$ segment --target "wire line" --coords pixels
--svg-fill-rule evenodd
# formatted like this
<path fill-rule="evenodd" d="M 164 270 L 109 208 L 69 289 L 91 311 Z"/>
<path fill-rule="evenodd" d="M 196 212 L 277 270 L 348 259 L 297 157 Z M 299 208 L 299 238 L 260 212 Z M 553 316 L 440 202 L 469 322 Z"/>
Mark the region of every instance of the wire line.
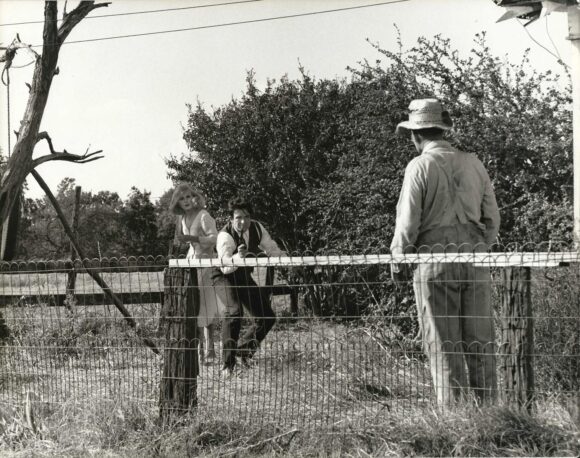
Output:
<path fill-rule="evenodd" d="M 133 12 L 115 13 L 91 16 L 88 16 L 83 19 L 90 19 L 105 18 L 119 16 L 123 16 L 143 14 L 166 12 L 195 9 L 215 7 L 247 3 L 259 2 L 263 0 L 244 0 L 242 1 L 226 2 L 222 3 L 184 7 L 171 8 L 151 10 L 146 10 Z M 6 23 L 0 24 L 0 27 L 4 26 L 27 25 L 31 24 L 44 23 L 44 20 L 39 20 L 37 21 L 29 21 L 10 23 Z M 60 21 L 63 19 L 58 19 L 53 21 L 56 22 Z"/>
<path fill-rule="evenodd" d="M 545 19 L 545 27 L 546 33 L 556 53 L 559 60 L 562 61 L 562 59 L 558 49 L 550 33 L 548 25 L 548 17 L 546 14 Z"/>
<path fill-rule="evenodd" d="M 248 24 L 301 17 L 353 10 L 406 2 L 410 0 L 391 0 L 389 1 L 381 2 L 350 7 L 340 8 L 303 13 L 248 20 L 209 25 L 167 30 L 154 32 L 146 32 L 134 34 L 121 35 L 97 38 L 85 39 L 81 40 L 65 41 L 63 45 L 68 44 L 92 42 L 102 41 L 126 38 L 147 36 L 188 31 L 199 30 Z M 31 45 L 32 48 L 42 47 L 42 44 Z"/>
<path fill-rule="evenodd" d="M 563 61 L 561 59 L 559 55 L 557 55 L 548 48 L 535 39 L 524 25 L 522 24 L 525 31 L 530 39 L 537 45 L 543 49 L 555 58 L 565 66 L 565 67 L 570 68 L 570 66 Z"/>

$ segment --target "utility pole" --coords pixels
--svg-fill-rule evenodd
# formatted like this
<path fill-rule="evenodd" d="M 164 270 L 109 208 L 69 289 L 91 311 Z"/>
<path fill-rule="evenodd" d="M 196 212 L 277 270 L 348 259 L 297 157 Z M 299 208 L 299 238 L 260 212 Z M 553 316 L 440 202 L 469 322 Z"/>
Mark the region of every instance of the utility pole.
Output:
<path fill-rule="evenodd" d="M 571 69 L 573 100 L 573 165 L 574 179 L 573 183 L 574 189 L 573 193 L 574 197 L 574 239 L 577 249 L 580 249 L 580 5 L 567 7 L 569 35 L 567 37 L 571 44 Z"/>
<path fill-rule="evenodd" d="M 568 20 L 568 39 L 571 44 L 571 72 L 573 99 L 573 222 L 573 237 L 576 249 L 580 251 L 580 0 L 492 0 L 499 6 L 503 7 L 505 11 L 504 15 L 499 18 L 497 22 L 514 18 L 528 20 L 526 26 L 540 17 L 555 12 L 566 12 Z"/>
<path fill-rule="evenodd" d="M 534 397 L 534 350 L 533 313 L 531 289 L 531 274 L 530 267 L 508 268 L 503 273 L 501 349 L 502 349 L 501 368 L 503 375 L 502 393 L 504 400 L 511 404 L 531 409 Z M 567 13 L 569 31 L 568 38 L 571 43 L 571 71 L 573 98 L 573 178 L 574 191 L 573 214 L 574 219 L 573 236 L 576 249 L 580 251 L 580 5 L 578 0 L 492 0 L 498 5 L 504 8 L 504 14 L 497 22 L 513 18 L 527 20 L 526 26 L 543 15 L 558 11 Z M 580 396 L 577 396 L 575 402 L 580 406 Z"/>

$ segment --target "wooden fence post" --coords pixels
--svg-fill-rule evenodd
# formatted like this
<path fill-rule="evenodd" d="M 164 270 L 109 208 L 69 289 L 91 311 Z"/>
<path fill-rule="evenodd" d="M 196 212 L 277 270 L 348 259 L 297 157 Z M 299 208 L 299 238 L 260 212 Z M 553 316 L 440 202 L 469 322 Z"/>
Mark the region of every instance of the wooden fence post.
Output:
<path fill-rule="evenodd" d="M 533 350 L 534 348 L 532 307 L 531 296 L 531 267 L 514 267 L 503 269 L 503 283 L 501 317 L 501 342 L 500 351 L 501 355 L 502 397 L 506 403 L 519 406 L 531 410 L 534 394 Z"/>
<path fill-rule="evenodd" d="M 199 310 L 199 294 L 197 273 L 196 269 L 176 268 L 167 267 L 164 273 L 164 301 L 162 307 L 160 321 L 160 327 L 165 336 L 164 361 L 160 386 L 160 417 L 167 422 L 173 414 L 185 414 L 197 406 L 197 379 L 199 371 L 198 346 L 199 342 L 197 322 L 197 317 Z"/>
<path fill-rule="evenodd" d="M 75 265 L 76 251 L 73 243 L 71 242 L 70 246 L 71 256 L 71 268 L 68 273 L 66 288 L 66 296 L 65 305 L 72 313 L 75 303 L 76 272 Z M 72 221 L 72 231 L 75 238 L 78 237 L 79 213 L 80 209 L 81 187 L 76 185 L 75 190 L 75 200 Z"/>

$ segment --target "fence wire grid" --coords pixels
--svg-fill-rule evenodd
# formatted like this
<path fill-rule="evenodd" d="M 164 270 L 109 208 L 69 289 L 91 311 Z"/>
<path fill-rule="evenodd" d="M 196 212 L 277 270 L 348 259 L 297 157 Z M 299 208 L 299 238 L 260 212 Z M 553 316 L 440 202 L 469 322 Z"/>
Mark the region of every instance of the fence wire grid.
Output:
<path fill-rule="evenodd" d="M 283 258 L 251 258 L 242 262 L 254 268 L 252 278 L 267 294 L 277 321 L 250 362 L 237 364 L 232 374 L 223 374 L 221 319 L 214 320 L 214 344 L 205 342 L 203 329 L 196 330 L 193 339 L 177 330 L 197 322 L 188 310 L 189 290 L 201 295 L 216 296 L 215 286 L 202 281 L 192 286 L 186 275 L 226 265 L 218 259 L 185 261 L 159 257 L 137 257 L 76 261 L 23 261 L 0 264 L 0 336 L 0 403 L 21 406 L 32 392 L 41 403 L 120 401 L 135 402 L 151 408 L 152 415 L 163 409 L 168 378 L 191 391 L 189 401 L 200 414 L 244 421 L 312 426 L 353 421 L 365 423 L 375 418 L 437 403 L 429 358 L 424 354 L 412 278 L 397 282 L 391 280 L 391 262 L 410 265 L 473 265 L 491 272 L 491 294 L 496 342 L 492 343 L 498 377 L 498 403 L 509 399 L 513 386 L 506 381 L 519 370 L 533 372 L 533 380 L 522 388 L 534 402 L 547 398 L 565 401 L 578 395 L 580 380 L 580 271 L 578 253 L 566 247 L 548 250 L 544 245 L 484 253 L 427 253 L 397 256 L 372 254 L 350 255 L 300 253 Z M 189 381 L 167 365 L 183 363 L 183 353 L 196 356 Z M 122 305 L 116 304 L 93 278 L 97 273 Z M 523 343 L 510 341 L 520 330 L 531 333 Z M 253 320 L 245 309 L 241 333 Z M 513 272 L 527 272 L 514 285 Z M 458 341 L 452 351 L 469 352 Z M 514 307 L 514 301 L 523 300 L 524 306 Z"/>

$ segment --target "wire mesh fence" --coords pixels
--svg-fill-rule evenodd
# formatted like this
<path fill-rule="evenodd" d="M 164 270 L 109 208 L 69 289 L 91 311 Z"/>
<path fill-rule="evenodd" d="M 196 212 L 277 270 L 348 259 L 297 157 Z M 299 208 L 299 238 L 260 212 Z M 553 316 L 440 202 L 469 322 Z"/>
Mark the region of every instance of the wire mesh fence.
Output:
<path fill-rule="evenodd" d="M 222 303 L 212 331 L 214 342 L 207 342 L 197 324 L 205 322 L 198 298 L 212 296 L 228 301 L 213 283 L 200 282 L 199 269 L 215 270 L 227 265 L 216 259 L 194 260 L 172 260 L 162 257 L 50 262 L 28 261 L 0 264 L 0 296 L 3 338 L 0 350 L 0 403 L 20 406 L 31 392 L 42 403 L 129 401 L 149 406 L 155 416 L 167 405 L 190 408 L 202 415 L 266 423 L 313 425 L 371 421 L 377 417 L 437 404 L 437 391 L 432 378 L 434 361 L 425 354 L 412 277 L 394 283 L 389 266 L 394 262 L 411 265 L 467 265 L 491 271 L 490 286 L 495 338 L 492 346 L 497 366 L 498 403 L 511 400 L 510 391 L 522 391 L 529 405 L 547 398 L 563 402 L 578 395 L 580 376 L 580 270 L 577 253 L 564 247 L 550 250 L 545 246 L 486 253 L 425 253 L 400 256 L 386 255 L 302 254 L 279 258 L 258 258 L 241 261 L 245 267 L 253 267 L 252 278 L 277 319 L 250 359 L 238 358 L 232 370 L 225 372 L 222 337 L 227 307 Z M 245 309 L 241 324 L 241 333 L 257 323 Z M 470 353 L 461 342 L 452 342 L 456 346 L 446 352 Z M 93 277 L 98 274 L 111 290 L 106 294 Z M 445 289 L 453 286 L 443 278 L 437 280 Z M 70 288 L 70 275 L 75 274 L 74 291 Z M 527 272 L 515 282 L 513 273 Z"/>

